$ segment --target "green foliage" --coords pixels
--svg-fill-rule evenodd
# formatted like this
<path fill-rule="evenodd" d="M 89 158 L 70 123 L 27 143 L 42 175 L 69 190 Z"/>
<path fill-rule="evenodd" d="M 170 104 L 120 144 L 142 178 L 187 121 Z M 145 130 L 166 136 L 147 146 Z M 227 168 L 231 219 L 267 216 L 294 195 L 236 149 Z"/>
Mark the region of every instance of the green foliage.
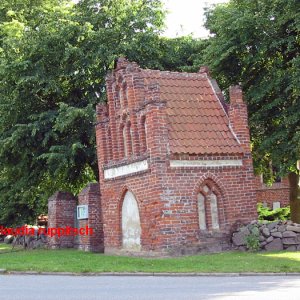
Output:
<path fill-rule="evenodd" d="M 227 88 L 231 84 L 241 82 L 249 105 L 250 121 L 255 167 L 259 174 L 267 168 L 270 161 L 280 169 L 281 174 L 286 174 L 291 171 L 295 171 L 295 163 L 300 155 L 300 55 L 300 2 L 296 0 L 263 0 L 259 1 L 237 0 L 231 0 L 228 4 L 220 5 L 213 9 L 207 11 L 207 19 L 206 26 L 212 34 L 204 57 L 223 88 Z"/>
<path fill-rule="evenodd" d="M 246 245 L 247 249 L 254 252 L 259 250 L 260 249 L 259 234 L 259 228 L 256 226 L 258 225 L 253 225 L 248 229 L 250 230 L 250 234 L 248 234 L 245 238 Z"/>
<path fill-rule="evenodd" d="M 163 70 L 175 71 L 198 72 L 201 62 L 198 55 L 202 53 L 206 47 L 208 41 L 199 39 L 195 39 L 191 36 L 180 37 L 172 39 L 163 37 L 157 37 L 159 36 L 153 38 L 153 40 L 149 48 L 145 52 L 145 44 L 142 40 L 136 45 L 132 47 L 131 51 L 127 53 L 128 60 L 136 60 L 137 55 L 139 57 L 138 61 L 140 65 L 149 68 Z"/>
<path fill-rule="evenodd" d="M 66 190 L 76 194 L 87 182 L 96 180 L 98 175 L 95 146 L 94 124 L 95 120 L 95 105 L 105 99 L 105 76 L 117 56 L 125 55 L 142 40 L 148 48 L 158 34 L 164 16 L 160 1 L 122 0 L 82 0 L 76 5 L 71 1 L 48 0 L 20 1 L 3 0 L 0 4 L 0 159 L 0 223 L 9 224 L 17 224 L 34 219 L 35 215 L 45 211 L 47 199 L 55 190 Z"/>
<path fill-rule="evenodd" d="M 268 221 L 285 220 L 290 220 L 291 215 L 290 214 L 290 208 L 289 206 L 273 210 L 269 209 L 271 208 L 265 207 L 260 202 L 257 206 L 258 216 L 258 220 L 262 221 L 264 220 Z"/>
<path fill-rule="evenodd" d="M 36 215 L 45 211 L 48 197 L 57 190 L 64 190 L 77 194 L 86 183 L 98 179 L 94 125 L 96 104 L 105 100 L 105 77 L 109 69 L 113 67 L 115 59 L 120 56 L 126 56 L 129 60 L 136 61 L 141 67 L 174 70 L 195 69 L 195 52 L 202 52 L 205 46 L 204 42 L 187 37 L 172 39 L 158 37 L 163 24 L 164 14 L 160 0 L 82 0 L 75 4 L 69 0 L 2 0 L 0 4 L 0 186 L 0 223 L 8 225 L 26 222 L 32 223 Z"/>

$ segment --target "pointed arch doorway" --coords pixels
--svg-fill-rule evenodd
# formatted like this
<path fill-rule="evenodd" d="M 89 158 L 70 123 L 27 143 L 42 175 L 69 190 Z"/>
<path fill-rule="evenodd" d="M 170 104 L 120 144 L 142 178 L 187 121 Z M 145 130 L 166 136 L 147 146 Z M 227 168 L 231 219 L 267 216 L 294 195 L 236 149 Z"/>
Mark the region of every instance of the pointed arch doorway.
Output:
<path fill-rule="evenodd" d="M 141 228 L 139 210 L 137 202 L 135 197 L 131 191 L 127 191 L 124 197 L 124 200 L 122 206 L 122 243 L 123 249 L 138 251 L 141 249 Z"/>

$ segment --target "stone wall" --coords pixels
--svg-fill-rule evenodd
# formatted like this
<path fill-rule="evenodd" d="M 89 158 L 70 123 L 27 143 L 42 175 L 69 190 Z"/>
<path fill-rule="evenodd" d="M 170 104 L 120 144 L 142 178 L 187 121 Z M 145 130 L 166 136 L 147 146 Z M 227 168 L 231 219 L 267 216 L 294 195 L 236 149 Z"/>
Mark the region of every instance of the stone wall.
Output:
<path fill-rule="evenodd" d="M 27 249 L 31 249 L 48 248 L 49 245 L 47 236 L 43 233 L 39 233 L 39 229 L 42 227 L 34 226 L 26 226 L 29 227 L 34 228 L 35 233 L 34 235 L 18 236 L 18 235 L 13 238 L 12 244 L 15 245 L 20 245 Z"/>
<path fill-rule="evenodd" d="M 246 240 L 249 235 L 256 236 L 259 241 L 259 249 L 267 251 L 275 251 L 286 250 L 293 251 L 300 250 L 300 224 L 293 223 L 292 221 L 277 221 L 268 223 L 267 221 L 260 223 L 254 221 L 250 224 L 241 227 L 233 233 L 232 237 L 232 241 L 233 245 L 236 249 L 243 250 L 247 250 L 247 245 Z"/>

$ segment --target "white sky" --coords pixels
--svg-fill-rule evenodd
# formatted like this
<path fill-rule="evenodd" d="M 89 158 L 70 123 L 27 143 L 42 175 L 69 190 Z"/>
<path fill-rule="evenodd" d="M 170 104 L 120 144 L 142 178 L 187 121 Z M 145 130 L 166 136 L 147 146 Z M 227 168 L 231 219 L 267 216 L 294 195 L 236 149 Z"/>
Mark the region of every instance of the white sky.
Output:
<path fill-rule="evenodd" d="M 207 37 L 208 33 L 203 26 L 204 20 L 204 7 L 214 4 L 227 2 L 230 0 L 163 0 L 167 9 L 169 13 L 166 19 L 166 24 L 167 28 L 163 35 L 169 37 L 173 37 L 187 35 L 193 33 L 193 37 Z"/>

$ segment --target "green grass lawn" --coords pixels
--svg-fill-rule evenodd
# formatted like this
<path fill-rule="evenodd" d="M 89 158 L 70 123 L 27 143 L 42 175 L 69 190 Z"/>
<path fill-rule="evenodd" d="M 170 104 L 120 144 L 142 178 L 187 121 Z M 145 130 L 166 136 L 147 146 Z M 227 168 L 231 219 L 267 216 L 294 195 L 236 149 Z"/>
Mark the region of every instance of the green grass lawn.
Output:
<path fill-rule="evenodd" d="M 170 258 L 147 258 L 116 256 L 112 256 L 79 251 L 71 249 L 69 250 L 28 250 L 26 251 L 18 249 L 14 252 L 10 252 L 10 246 L 0 244 L 0 269 L 23 271 L 54 272 L 223 272 L 227 273 L 234 272 L 300 272 L 300 252 L 253 253 L 231 252 Z"/>

